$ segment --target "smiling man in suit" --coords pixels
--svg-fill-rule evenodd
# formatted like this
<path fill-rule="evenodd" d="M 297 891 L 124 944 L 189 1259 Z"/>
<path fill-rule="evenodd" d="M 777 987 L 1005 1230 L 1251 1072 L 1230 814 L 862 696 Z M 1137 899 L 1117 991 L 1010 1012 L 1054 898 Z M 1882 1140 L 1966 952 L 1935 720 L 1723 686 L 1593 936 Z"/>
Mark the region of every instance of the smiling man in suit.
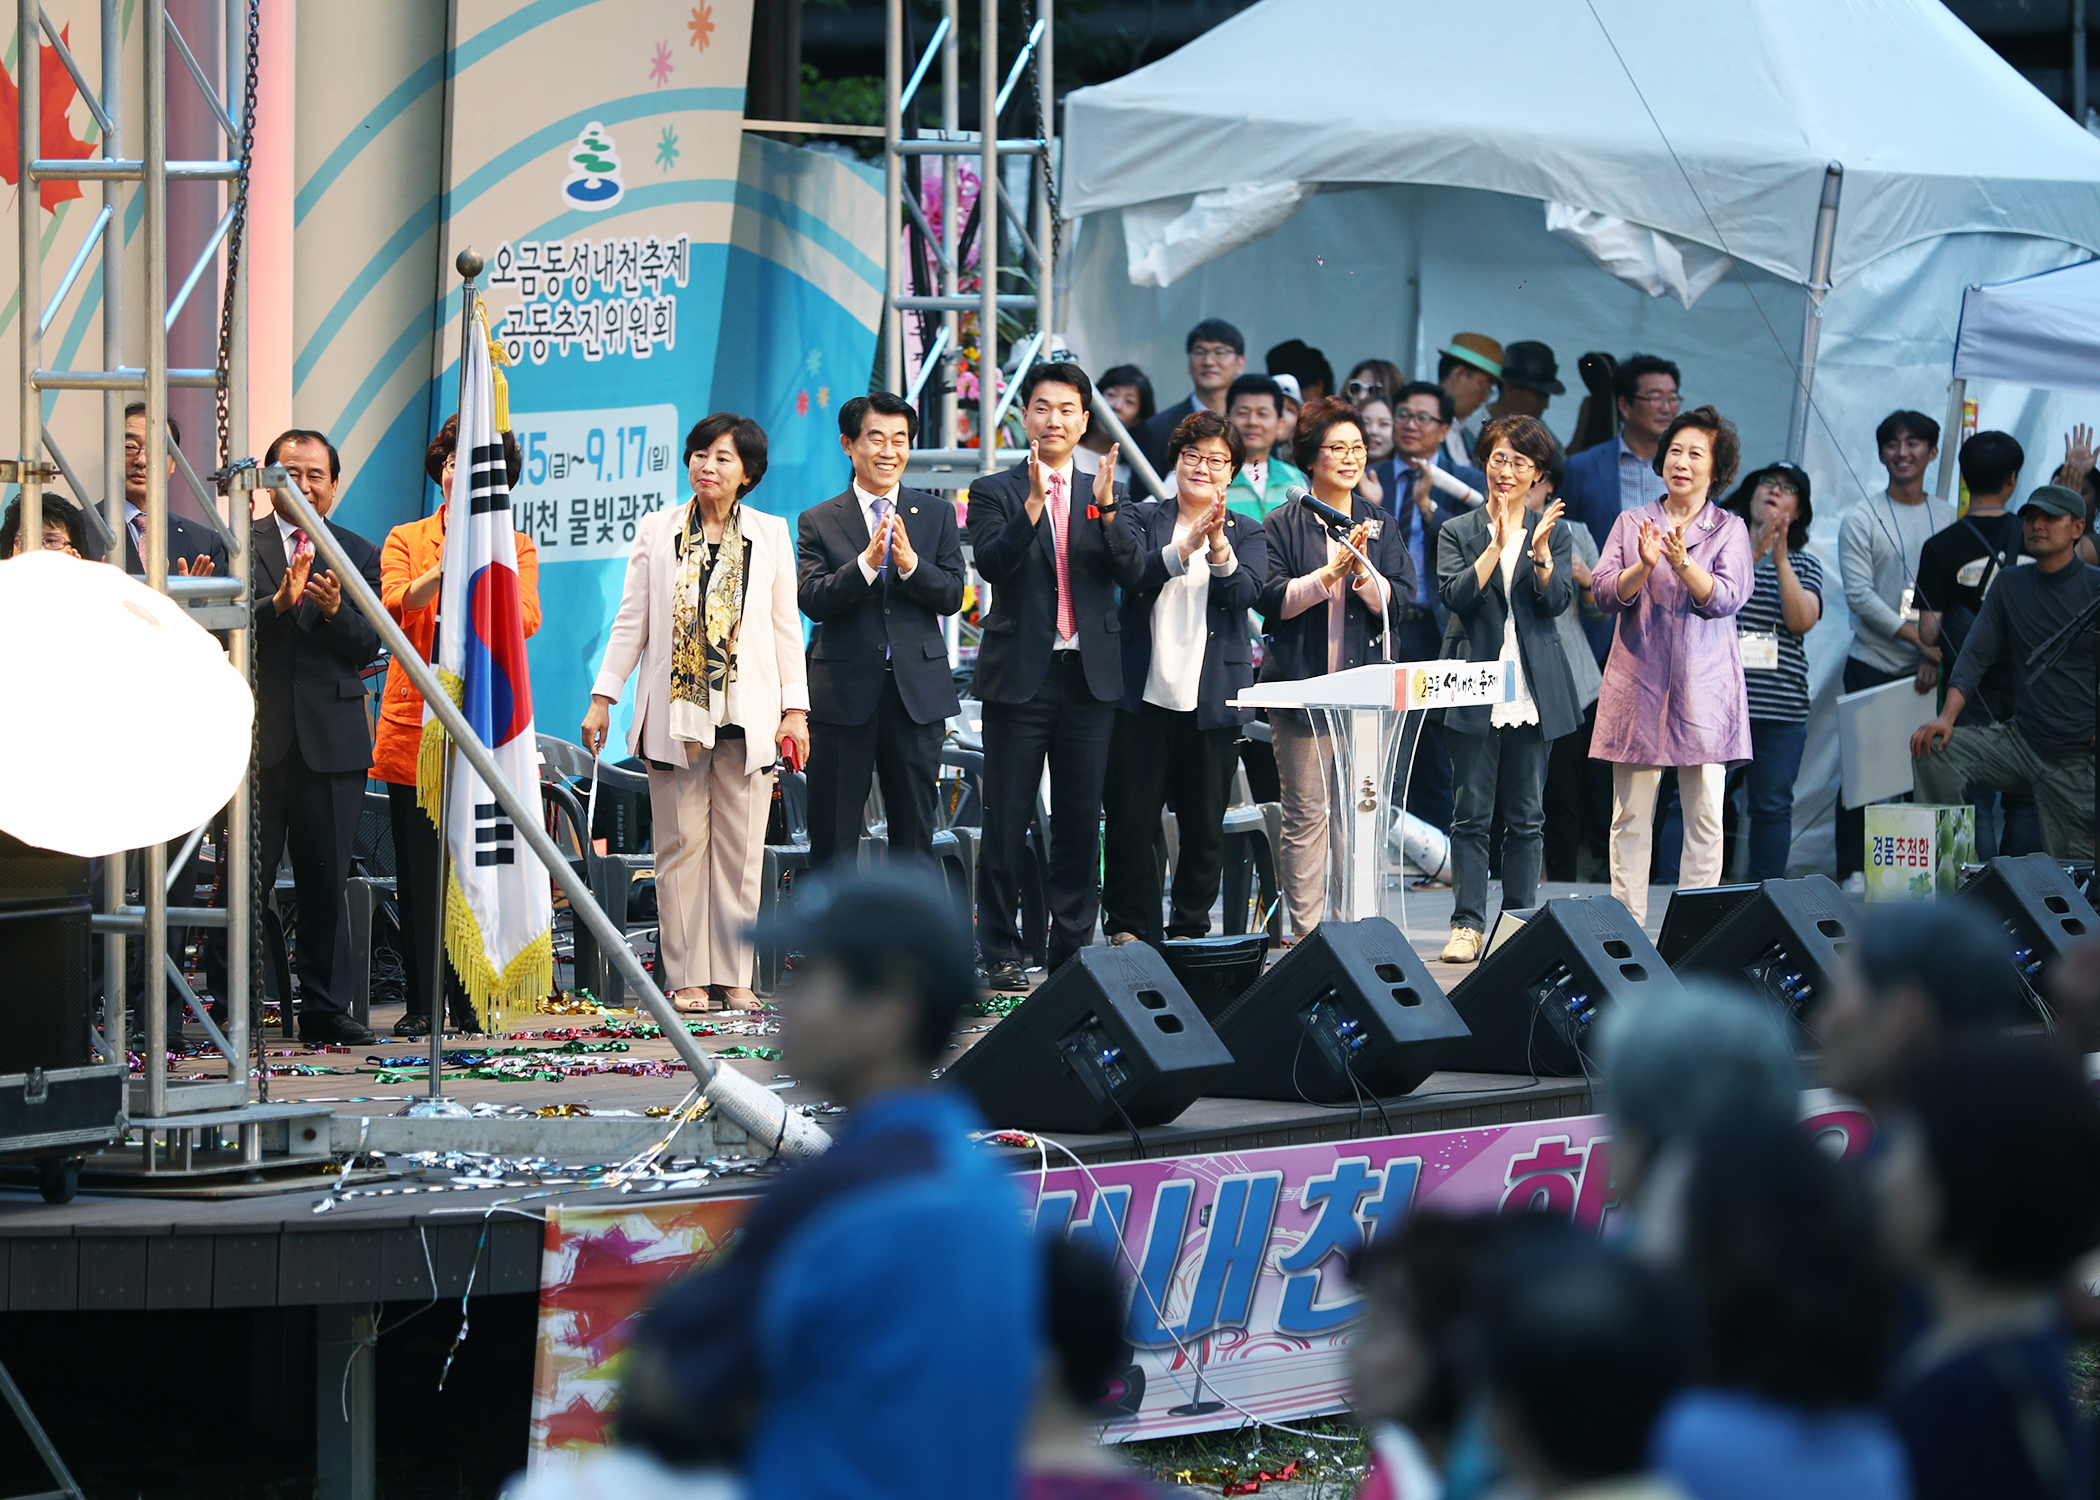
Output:
<path fill-rule="evenodd" d="M 377 631 L 345 597 L 340 579 L 316 558 L 312 542 L 274 491 L 272 513 L 253 522 L 257 723 L 258 889 L 267 889 L 288 846 L 298 898 L 299 1035 L 303 1041 L 366 1045 L 376 1038 L 347 1012 L 348 984 L 339 949 L 339 914 L 371 759 L 371 736 L 362 670 L 378 653 Z M 331 511 L 340 485 L 340 456 L 324 434 L 296 428 L 279 436 L 268 448 L 264 466 L 281 461 L 323 518 Z M 363 537 L 331 523 L 331 531 L 376 596 L 381 588 L 379 548 Z"/>
<path fill-rule="evenodd" d="M 1121 507 L 1125 492 L 1114 484 L 1115 449 L 1103 456 L 1089 493 L 1076 484 L 1071 453 L 1088 426 L 1092 384 L 1078 364 L 1045 361 L 1021 376 L 1020 400 L 1031 460 L 972 483 L 968 518 L 977 569 L 991 589 L 974 680 L 976 696 L 984 702 L 984 820 L 978 898 L 978 940 L 989 983 L 998 990 L 1026 988 L 1016 916 L 1026 828 L 1047 761 L 1050 779 L 1048 967 L 1052 972 L 1091 940 L 1100 901 L 1100 819 L 1110 731 L 1123 688 L 1118 589 L 1136 587 L 1144 573 L 1136 533 Z"/>
<path fill-rule="evenodd" d="M 962 607 L 965 568 L 954 507 L 948 500 L 900 485 L 918 420 L 911 405 L 890 392 L 849 399 L 839 409 L 840 444 L 853 469 L 848 490 L 800 513 L 797 542 L 799 607 L 815 624 L 807 651 L 810 705 L 809 826 L 812 865 L 854 861 L 871 777 L 879 778 L 887 818 L 889 854 L 930 860 L 940 751 L 946 719 L 959 709 L 941 621 Z"/>

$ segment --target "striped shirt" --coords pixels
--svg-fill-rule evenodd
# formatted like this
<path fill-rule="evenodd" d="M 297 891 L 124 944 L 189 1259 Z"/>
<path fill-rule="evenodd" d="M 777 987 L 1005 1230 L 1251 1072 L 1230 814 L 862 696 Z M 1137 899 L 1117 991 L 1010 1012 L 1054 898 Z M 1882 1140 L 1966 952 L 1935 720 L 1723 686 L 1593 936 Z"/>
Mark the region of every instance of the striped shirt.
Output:
<path fill-rule="evenodd" d="M 1753 591 L 1737 617 L 1738 635 L 1767 634 L 1776 637 L 1778 666 L 1773 670 L 1745 668 L 1749 718 L 1801 723 L 1809 717 L 1807 666 L 1803 637 L 1789 630 L 1784 622 L 1776 565 L 1770 553 L 1756 562 Z M 1790 556 L 1795 574 L 1802 587 L 1821 601 L 1823 580 L 1820 562 L 1810 553 L 1793 552 Z"/>

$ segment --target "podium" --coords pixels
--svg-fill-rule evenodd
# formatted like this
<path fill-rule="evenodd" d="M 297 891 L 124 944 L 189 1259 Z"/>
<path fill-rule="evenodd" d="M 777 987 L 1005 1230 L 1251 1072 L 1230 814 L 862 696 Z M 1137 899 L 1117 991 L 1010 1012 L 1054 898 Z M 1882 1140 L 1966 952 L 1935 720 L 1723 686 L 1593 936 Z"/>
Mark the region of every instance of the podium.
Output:
<path fill-rule="evenodd" d="M 1330 821 L 1325 918 L 1344 922 L 1385 915 L 1400 925 L 1398 915 L 1386 910 L 1388 893 L 1401 889 L 1405 878 L 1398 840 L 1388 838 L 1405 798 L 1405 768 L 1400 766 L 1408 713 L 1515 701 L 1516 679 L 1510 663 L 1437 660 L 1411 663 L 1378 663 L 1296 681 L 1254 684 L 1233 701 L 1238 707 L 1306 710 L 1322 750 Z"/>

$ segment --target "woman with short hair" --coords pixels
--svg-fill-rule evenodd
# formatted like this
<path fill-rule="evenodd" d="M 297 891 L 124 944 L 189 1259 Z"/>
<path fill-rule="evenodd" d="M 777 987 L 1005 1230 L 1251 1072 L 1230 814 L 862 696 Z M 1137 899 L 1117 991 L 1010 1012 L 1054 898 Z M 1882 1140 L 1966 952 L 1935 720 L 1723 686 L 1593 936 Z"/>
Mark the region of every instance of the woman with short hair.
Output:
<path fill-rule="evenodd" d="M 1299 503 L 1277 508 L 1262 523 L 1268 570 L 1256 605 L 1263 618 L 1265 648 L 1260 681 L 1297 681 L 1379 660 L 1377 643 L 1385 636 L 1388 604 L 1413 597 L 1413 565 L 1397 528 L 1384 528 L 1387 515 L 1356 493 L 1368 461 L 1361 414 L 1346 400 L 1324 396 L 1302 406 L 1295 432 L 1293 458 L 1309 477 L 1314 498 L 1351 519 L 1347 548 L 1331 536 L 1320 519 Z M 1280 879 L 1295 934 L 1301 938 L 1319 924 L 1326 906 L 1328 860 L 1327 748 L 1304 710 L 1275 709 L 1269 715 L 1283 810 Z"/>
<path fill-rule="evenodd" d="M 1166 938 L 1205 937 L 1221 882 L 1224 847 L 1222 822 L 1237 764 L 1236 744 L 1250 713 L 1231 702 L 1254 680 L 1247 617 L 1266 575 L 1266 550 L 1259 524 L 1227 508 L 1226 491 L 1246 456 L 1238 429 L 1219 414 L 1201 409 L 1178 423 L 1166 454 L 1177 485 L 1175 498 L 1138 505 L 1132 515 L 1145 571 L 1137 584 L 1124 590 L 1120 609 L 1124 691 L 1112 732 L 1108 762 L 1118 769 L 1106 783 L 1103 929 L 1112 943 L 1161 938 L 1161 889 L 1154 853 L 1163 809 L 1172 801 L 1180 837 Z"/>
<path fill-rule="evenodd" d="M 1438 533 L 1438 588 L 1449 618 L 1441 656 L 1463 660 L 1506 662 L 1517 680 L 1510 701 L 1445 710 L 1443 720 L 1454 777 L 1454 816 L 1451 835 L 1455 898 L 1450 938 L 1441 956 L 1445 962 L 1470 963 L 1478 959 L 1484 941 L 1490 829 L 1499 806 L 1505 826 L 1502 861 L 1504 910 L 1535 906 L 1543 846 L 1543 790 L 1549 743 L 1579 727 L 1582 714 L 1557 623 L 1575 601 L 1570 539 L 1558 499 L 1534 516 L 1525 498 L 1554 462 L 1554 440 L 1543 424 L 1527 416 L 1493 418 L 1483 431 L 1488 492 L 1486 505 L 1448 519 Z"/>
<path fill-rule="evenodd" d="M 78 507 L 60 496 L 45 494 L 42 503 L 41 545 L 44 550 L 58 551 L 80 558 L 87 558 L 88 546 L 83 515 Z M 26 550 L 21 532 L 20 502 L 18 497 L 9 502 L 0 523 L 0 558 L 16 556 Z"/>
<path fill-rule="evenodd" d="M 643 518 L 632 550 L 622 597 L 582 729 L 583 745 L 596 753 L 606 741 L 610 710 L 639 664 L 641 672 L 627 745 L 648 763 L 661 941 L 660 981 L 681 1010 L 754 1009 L 751 927 L 756 919 L 771 781 L 784 741 L 800 763 L 809 755 L 806 672 L 796 586 L 794 545 L 785 521 L 743 503 L 767 470 L 767 439 L 757 422 L 723 411 L 698 421 L 684 442 L 692 501 Z"/>
<path fill-rule="evenodd" d="M 1667 486 L 1661 500 L 1623 512 L 1614 522 L 1592 575 L 1595 601 L 1618 618 L 1614 645 L 1604 671 L 1590 756 L 1612 763 L 1614 800 L 1609 860 L 1612 892 L 1641 923 L 1647 914 L 1653 816 L 1662 767 L 1677 767 L 1686 824 L 1680 883 L 1687 888 L 1715 887 L 1723 877 L 1721 805 L 1727 770 L 1752 756 L 1743 665 L 1734 619 L 1750 595 L 1753 578 L 1749 537 L 1742 520 L 1709 499 L 1734 479 L 1740 451 L 1734 426 L 1709 405 L 1678 414 L 1664 433 L 1652 464 Z"/>

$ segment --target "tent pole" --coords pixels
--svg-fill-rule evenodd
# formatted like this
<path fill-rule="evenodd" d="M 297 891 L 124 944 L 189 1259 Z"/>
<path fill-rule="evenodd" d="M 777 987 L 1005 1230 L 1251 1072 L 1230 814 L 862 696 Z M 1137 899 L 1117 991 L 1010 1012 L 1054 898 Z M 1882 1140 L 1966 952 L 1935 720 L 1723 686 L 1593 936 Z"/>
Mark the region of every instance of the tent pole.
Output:
<path fill-rule="evenodd" d="M 1786 451 L 1788 460 L 1799 465 L 1805 451 L 1823 304 L 1829 291 L 1836 225 L 1844 169 L 1840 163 L 1831 162 L 1826 169 L 1812 247 L 1800 356 Z"/>
<path fill-rule="evenodd" d="M 2086 0 L 2071 0 L 2071 67 L 2070 110 L 2073 120 L 2083 128 L 2088 110 L 2088 76 L 2087 8 Z"/>
<path fill-rule="evenodd" d="M 1939 464 L 1936 483 L 1936 497 L 1944 501 L 1949 498 L 1958 461 L 1958 454 L 1964 422 L 1966 380 L 1957 376 L 1949 382 L 1946 416 L 1942 427 Z"/>

